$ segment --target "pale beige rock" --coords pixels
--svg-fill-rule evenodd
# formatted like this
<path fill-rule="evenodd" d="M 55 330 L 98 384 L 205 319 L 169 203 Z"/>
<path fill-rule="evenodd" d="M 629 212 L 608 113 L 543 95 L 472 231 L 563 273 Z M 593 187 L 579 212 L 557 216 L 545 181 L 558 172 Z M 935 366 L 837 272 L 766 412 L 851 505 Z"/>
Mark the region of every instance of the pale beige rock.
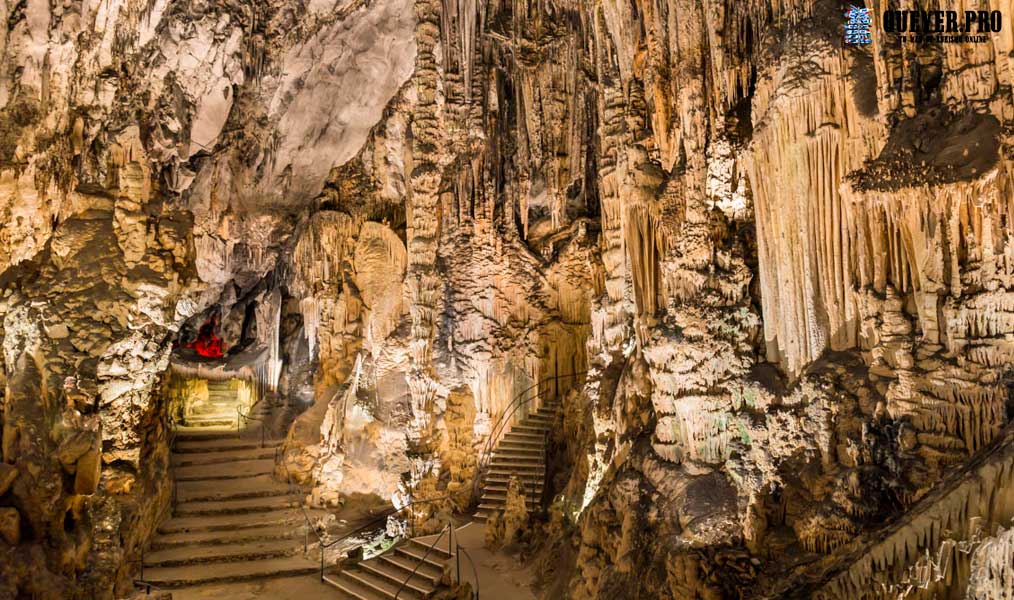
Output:
<path fill-rule="evenodd" d="M 99 448 L 93 446 L 77 460 L 75 471 L 74 486 L 74 494 L 87 495 L 93 494 L 97 491 L 101 477 L 102 465 L 102 454 Z"/>

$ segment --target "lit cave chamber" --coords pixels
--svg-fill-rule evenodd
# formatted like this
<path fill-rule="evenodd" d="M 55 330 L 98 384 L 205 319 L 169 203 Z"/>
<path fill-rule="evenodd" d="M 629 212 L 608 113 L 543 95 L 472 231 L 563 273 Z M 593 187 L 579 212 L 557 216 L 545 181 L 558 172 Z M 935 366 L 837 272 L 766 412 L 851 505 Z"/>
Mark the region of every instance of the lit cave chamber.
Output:
<path fill-rule="evenodd" d="M 1014 96 L 1014 0 L 488 0 L 0 0 L 0 600 L 436 598 L 445 600 L 1014 599 Z M 881 26 L 884 10 L 997 11 L 1003 25 L 972 42 L 914 42 Z M 850 4 L 869 9 L 872 44 L 846 43 L 844 32 Z"/>

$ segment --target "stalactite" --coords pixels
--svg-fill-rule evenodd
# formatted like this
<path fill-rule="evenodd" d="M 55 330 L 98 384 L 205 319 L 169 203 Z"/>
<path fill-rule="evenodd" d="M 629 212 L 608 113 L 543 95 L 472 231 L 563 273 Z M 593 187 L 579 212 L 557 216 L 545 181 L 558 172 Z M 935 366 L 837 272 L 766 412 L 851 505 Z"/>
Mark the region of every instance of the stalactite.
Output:
<path fill-rule="evenodd" d="M 964 472 L 958 473 L 948 479 L 941 488 L 912 507 L 909 513 L 875 540 L 861 539 L 849 545 L 845 556 L 859 550 L 858 557 L 813 595 L 820 600 L 861 598 L 932 598 L 951 590 L 965 590 L 976 559 L 983 562 L 990 548 L 972 554 L 982 547 L 983 538 L 994 534 L 998 527 L 1008 527 L 1014 516 L 1014 429 L 1008 429 L 1000 443 Z M 990 567 L 980 566 L 976 571 L 977 582 L 989 577 L 983 570 Z M 1007 541 L 997 541 L 1000 548 Z M 1000 577 L 1009 577 L 1009 571 Z M 1005 560 L 1009 563 L 1009 552 Z"/>

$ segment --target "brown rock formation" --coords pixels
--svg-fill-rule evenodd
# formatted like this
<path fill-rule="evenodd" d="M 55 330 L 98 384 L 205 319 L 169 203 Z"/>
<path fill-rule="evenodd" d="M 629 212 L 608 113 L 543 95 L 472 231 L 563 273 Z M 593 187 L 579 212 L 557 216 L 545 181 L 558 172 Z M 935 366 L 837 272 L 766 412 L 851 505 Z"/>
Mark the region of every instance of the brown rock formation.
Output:
<path fill-rule="evenodd" d="M 1014 6 L 1009 0 L 939 1 L 921 8 L 945 11 L 998 11 L 1004 24 L 971 40 L 913 42 L 880 22 L 897 3 L 870 0 L 872 45 L 843 44 L 844 4 L 835 2 L 632 1 L 242 0 L 0 1 L 0 336 L 3 394 L 0 404 L 0 597 L 104 599 L 129 595 L 137 557 L 168 508 L 171 429 L 211 404 L 209 382 L 236 381 L 241 408 L 270 402 L 287 429 L 274 474 L 308 485 L 311 504 L 432 502 L 413 516 L 424 530 L 473 505 L 485 449 L 543 404 L 562 407 L 543 456 L 521 458 L 546 464 L 545 498 L 527 499 L 508 489 L 509 514 L 491 528 L 558 580 L 539 592 L 553 598 L 1005 597 L 1012 577 L 1009 371 L 1014 363 L 1014 175 L 1011 152 L 1014 123 Z M 192 355 L 185 346 L 213 313 L 228 352 L 219 362 Z"/>

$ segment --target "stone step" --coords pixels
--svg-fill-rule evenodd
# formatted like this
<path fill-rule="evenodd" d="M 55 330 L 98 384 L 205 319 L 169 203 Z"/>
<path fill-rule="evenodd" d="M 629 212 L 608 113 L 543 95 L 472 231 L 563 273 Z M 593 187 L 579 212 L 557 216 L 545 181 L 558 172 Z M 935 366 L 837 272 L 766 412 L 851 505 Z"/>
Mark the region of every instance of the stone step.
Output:
<path fill-rule="evenodd" d="M 300 527 L 306 522 L 301 510 L 285 509 L 251 515 L 247 513 L 224 515 L 206 515 L 186 517 L 173 517 L 158 527 L 158 532 L 162 534 L 189 532 L 210 532 L 231 531 L 243 529 L 253 529 L 270 526 L 292 525 Z"/>
<path fill-rule="evenodd" d="M 538 464 L 540 465 L 544 463 L 544 457 L 542 452 L 530 452 L 521 450 L 507 449 L 494 452 L 491 463 L 497 462 L 498 460 L 529 464 Z"/>
<path fill-rule="evenodd" d="M 505 472 L 489 472 L 484 478 L 484 484 L 502 484 L 506 485 L 510 480 L 512 476 L 516 477 L 520 483 L 531 484 L 541 485 L 545 482 L 542 474 L 534 473 L 520 473 L 514 470 L 510 470 Z"/>
<path fill-rule="evenodd" d="M 406 543 L 395 547 L 392 552 L 388 552 L 386 556 L 393 556 L 413 565 L 422 563 L 421 569 L 425 569 L 442 573 L 443 569 L 443 565 L 440 561 L 447 559 L 446 552 L 436 550 L 432 551 L 426 556 L 427 547 L 422 547 L 414 544 Z"/>
<path fill-rule="evenodd" d="M 413 590 L 425 596 L 435 589 L 435 584 L 429 579 L 411 571 L 405 572 L 399 567 L 377 559 L 361 562 L 357 567 L 377 578 L 386 581 L 397 588 L 405 582 L 405 589 Z"/>
<path fill-rule="evenodd" d="M 339 598 L 350 598 L 356 600 L 381 600 L 386 598 L 374 590 L 361 584 L 355 579 L 342 576 L 340 572 L 338 575 L 325 575 L 324 581 L 338 590 L 340 594 Z"/>
<path fill-rule="evenodd" d="M 515 459 L 510 457 L 498 456 L 494 456 L 490 463 L 490 471 L 503 471 L 512 469 L 516 469 L 528 473 L 541 473 L 545 471 L 545 467 L 541 461 L 534 462 Z"/>
<path fill-rule="evenodd" d="M 300 556 L 293 556 L 283 558 L 215 564 L 190 565 L 178 567 L 163 567 L 144 570 L 143 580 L 159 587 L 172 588 L 219 583 L 242 582 L 254 580 L 313 574 L 319 572 L 319 563 Z"/>
<path fill-rule="evenodd" d="M 492 514 L 494 512 L 504 512 L 506 504 L 500 503 L 490 503 L 484 502 L 479 504 L 477 511 L 484 511 L 488 514 Z M 526 505 L 528 513 L 538 512 L 539 506 L 538 504 L 533 504 L 527 503 Z"/>
<path fill-rule="evenodd" d="M 473 517 L 478 521 L 487 521 L 494 513 L 503 513 L 503 507 L 491 507 L 487 505 L 481 505 L 474 514 Z M 528 509 L 530 513 L 539 511 L 540 509 L 529 506 Z"/>
<path fill-rule="evenodd" d="M 287 495 L 277 496 L 247 498 L 232 500 L 221 500 L 201 502 L 185 502 L 177 504 L 174 515 L 179 517 L 221 515 L 232 515 L 270 512 L 287 508 L 298 507 L 298 503 Z"/>
<path fill-rule="evenodd" d="M 512 447 L 536 449 L 542 451 L 546 446 L 545 439 L 541 437 L 535 438 L 531 438 L 513 437 L 509 434 L 498 443 L 498 448 L 507 447 Z"/>
<path fill-rule="evenodd" d="M 224 500 L 285 495 L 289 494 L 290 490 L 288 486 L 277 481 L 269 474 L 231 480 L 225 485 L 217 480 L 177 482 L 177 500 L 182 502 Z"/>
<path fill-rule="evenodd" d="M 199 453 L 188 453 L 173 457 L 173 463 L 175 467 L 180 467 L 196 465 L 206 465 L 230 463 L 239 461 L 263 459 L 269 458 L 273 460 L 276 452 L 275 446 L 262 448 L 258 447 L 248 449 L 208 451 Z"/>
<path fill-rule="evenodd" d="M 508 481 L 486 481 L 483 485 L 483 492 L 492 492 L 496 493 L 501 492 L 505 493 L 508 489 Z M 533 481 L 531 483 L 531 485 L 540 495 L 543 487 L 542 480 Z"/>
<path fill-rule="evenodd" d="M 197 465 L 177 468 L 173 470 L 176 482 L 193 481 L 239 479 L 273 472 L 275 463 L 273 457 L 269 459 L 262 459 L 231 462 L 228 469 L 224 469 L 219 465 L 215 464 L 209 465 Z"/>
<path fill-rule="evenodd" d="M 230 544 L 223 544 L 202 546 L 198 545 L 163 549 L 144 554 L 144 567 L 172 567 L 261 560 L 286 557 L 302 553 L 303 545 L 297 540 L 287 539 L 272 540 Z"/>
<path fill-rule="evenodd" d="M 507 497 L 507 492 L 499 493 L 486 491 L 482 494 L 480 502 L 483 504 L 490 503 L 488 504 L 506 503 Z M 530 504 L 540 504 L 539 499 L 534 495 L 528 495 L 526 498 L 526 502 Z M 541 490 L 538 490 L 534 492 L 541 498 Z"/>
<path fill-rule="evenodd" d="M 361 587 L 369 590 L 378 597 L 392 600 L 396 598 L 409 598 L 420 599 L 425 597 L 425 595 L 408 586 L 398 594 L 400 583 L 394 583 L 389 580 L 357 567 L 342 569 L 338 575 L 337 580 L 351 580 Z"/>
<path fill-rule="evenodd" d="M 544 437 L 551 427 L 547 426 L 542 426 L 526 423 L 516 425 L 511 428 L 510 433 L 525 433 L 530 435 Z"/>
<path fill-rule="evenodd" d="M 263 542 L 275 540 L 288 540 L 297 542 L 301 545 L 305 537 L 306 531 L 303 525 L 299 523 L 288 523 L 283 525 L 267 526 L 260 526 L 222 531 L 186 531 L 157 535 L 151 544 L 151 550 L 155 551 L 173 548 L 184 547 L 209 546 Z M 309 537 L 314 538 L 312 532 Z"/>
<path fill-rule="evenodd" d="M 261 447 L 259 438 L 239 438 L 233 431 L 231 439 L 212 439 L 192 441 L 192 440 L 177 441 L 173 449 L 173 454 L 182 454 L 203 453 L 240 450 L 257 449 Z M 265 440 L 265 447 L 273 448 L 281 444 L 283 440 Z"/>
<path fill-rule="evenodd" d="M 494 451 L 494 454 L 498 452 L 514 452 L 522 454 L 531 454 L 541 456 L 545 453 L 545 446 L 538 443 L 529 443 L 510 441 L 500 443 Z"/>
<path fill-rule="evenodd" d="M 232 425 L 234 426 L 236 422 L 235 416 L 232 417 L 225 416 L 221 417 L 214 417 L 210 418 L 198 417 L 187 417 L 184 419 L 184 423 L 192 427 L 222 427 Z"/>
<path fill-rule="evenodd" d="M 234 422 L 230 426 L 225 426 L 208 428 L 204 427 L 189 427 L 185 425 L 177 425 L 175 431 L 177 443 L 186 442 L 201 442 L 218 441 L 228 439 L 238 439 Z"/>
<path fill-rule="evenodd" d="M 534 442 L 542 444 L 545 443 L 546 438 L 543 433 L 534 433 L 523 431 L 519 431 L 511 430 L 506 433 L 500 441 L 513 441 Z"/>
<path fill-rule="evenodd" d="M 236 413 L 235 402 L 226 402 L 210 401 L 192 407 L 192 411 L 186 416 L 190 417 L 197 416 L 202 417 L 206 417 L 210 415 L 221 416 L 235 417 Z"/>
<path fill-rule="evenodd" d="M 389 551 L 375 559 L 402 573 L 402 579 L 414 571 L 416 575 L 427 580 L 434 586 L 438 585 L 443 575 L 443 570 L 440 566 L 428 561 L 422 563 L 417 559 L 411 559 L 392 551 Z"/>
<path fill-rule="evenodd" d="M 454 556 L 447 549 L 447 535 L 442 538 L 441 544 L 431 549 L 432 539 L 412 539 L 399 547 L 409 555 L 421 560 L 429 550 L 429 553 L 426 559 L 429 561 L 439 561 L 446 560 Z"/>

